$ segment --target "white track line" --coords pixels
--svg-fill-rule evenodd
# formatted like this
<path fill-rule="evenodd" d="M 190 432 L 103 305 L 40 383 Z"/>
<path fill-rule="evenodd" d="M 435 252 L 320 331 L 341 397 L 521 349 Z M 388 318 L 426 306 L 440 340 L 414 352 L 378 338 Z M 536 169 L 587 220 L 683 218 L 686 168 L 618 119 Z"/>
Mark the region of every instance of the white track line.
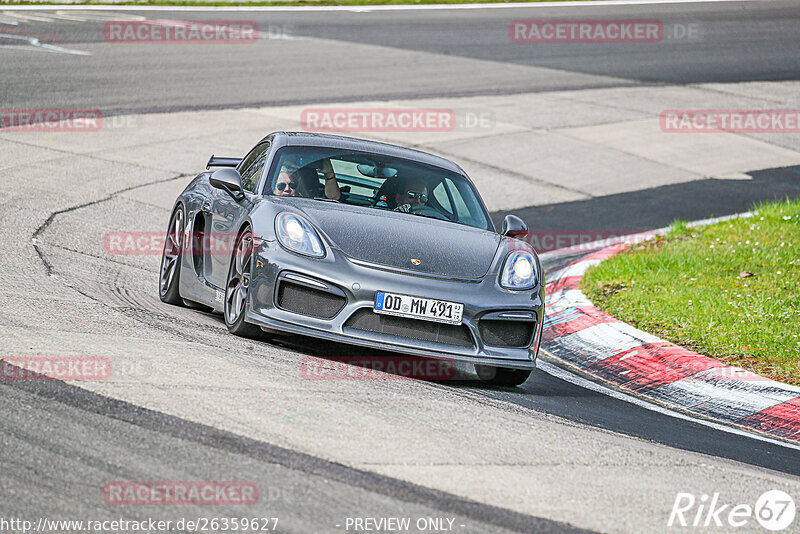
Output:
<path fill-rule="evenodd" d="M 696 418 L 641 399 L 603 386 L 597 383 L 572 373 L 554 364 L 538 359 L 537 368 L 550 375 L 573 384 L 634 405 L 668 416 L 692 422 L 725 432 L 800 451 L 800 446 L 787 442 L 767 437 L 760 434 L 704 419 Z"/>
<path fill-rule="evenodd" d="M 65 48 L 40 42 L 38 38 L 32 37 L 0 33 L 0 38 L 4 38 L 24 41 L 27 45 L 0 45 L 0 47 L 5 48 L 25 49 L 29 50 L 44 51 L 69 54 L 72 55 L 80 55 L 89 56 L 91 53 L 79 50 Z"/>
<path fill-rule="evenodd" d="M 581 1 L 468 4 L 387 5 L 379 5 L 295 6 L 140 6 L 115 6 L 114 4 L 98 5 L 13 5 L 1 7 L 5 11 L 79 10 L 118 11 L 261 11 L 267 12 L 286 11 L 334 11 L 357 12 L 388 11 L 433 10 L 517 9 L 528 8 L 591 7 L 652 5 L 710 3 L 748 2 L 752 0 L 594 0 Z"/>

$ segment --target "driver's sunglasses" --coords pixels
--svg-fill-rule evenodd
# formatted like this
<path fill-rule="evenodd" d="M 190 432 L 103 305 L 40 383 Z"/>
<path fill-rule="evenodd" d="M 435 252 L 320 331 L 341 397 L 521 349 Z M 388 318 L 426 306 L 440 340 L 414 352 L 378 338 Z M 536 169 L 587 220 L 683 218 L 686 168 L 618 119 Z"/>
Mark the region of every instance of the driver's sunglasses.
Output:
<path fill-rule="evenodd" d="M 420 203 L 424 204 L 427 203 L 428 199 L 428 195 L 409 190 L 408 192 L 407 190 L 407 197 L 411 200 L 418 199 Z"/>
<path fill-rule="evenodd" d="M 276 187 L 278 191 L 284 191 L 288 185 L 289 189 L 295 190 L 297 187 L 297 182 L 293 181 L 289 181 L 291 182 L 282 182 L 277 184 Z"/>

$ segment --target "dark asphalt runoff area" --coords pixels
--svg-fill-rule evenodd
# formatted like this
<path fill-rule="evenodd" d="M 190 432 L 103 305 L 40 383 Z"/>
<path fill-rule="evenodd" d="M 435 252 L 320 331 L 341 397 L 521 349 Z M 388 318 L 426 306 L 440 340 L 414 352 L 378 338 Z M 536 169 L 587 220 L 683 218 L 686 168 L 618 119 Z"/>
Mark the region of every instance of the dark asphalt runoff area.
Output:
<path fill-rule="evenodd" d="M 800 3 L 767 1 L 675 4 L 604 7 L 602 18 L 660 19 L 668 33 L 692 27 L 698 38 L 672 37 L 648 47 L 620 44 L 538 45 L 509 43 L 508 23 L 515 19 L 567 17 L 560 8 L 384 11 L 247 11 L 226 13 L 194 11 L 125 11 L 152 19 L 193 20 L 252 20 L 267 34 L 268 46 L 205 47 L 200 54 L 188 47 L 123 46 L 103 41 L 103 21 L 28 21 L 10 25 L 0 10 L 0 49 L 0 108 L 102 108 L 107 115 L 387 99 L 506 94 L 613 87 L 800 79 Z M 323 459 L 95 394 L 58 381 L 0 382 L 0 516 L 77 517 L 142 519 L 155 514 L 150 507 L 111 507 L 103 501 L 103 486 L 110 480 L 256 480 L 262 497 L 246 515 L 281 518 L 278 532 L 340 532 L 346 516 L 454 517 L 458 532 L 580 532 L 570 525 L 505 509 Z M 472 380 L 430 386 L 467 399 L 497 403 L 528 413 L 544 413 L 588 426 L 679 449 L 736 461 L 799 477 L 798 450 L 665 415 L 584 388 L 539 370 L 520 388 L 478 387 Z M 744 210 L 754 200 L 800 195 L 800 172 L 795 168 L 766 171 L 747 183 L 724 183 L 714 180 L 521 210 L 527 220 L 551 219 L 554 228 L 579 220 L 577 227 L 658 228 L 677 218 L 694 219 Z M 192 516 L 237 516 L 236 509 L 159 507 L 158 518 L 176 520 Z M 59 47 L 92 53 L 84 56 L 42 50 L 19 53 L 20 40 L 7 35 L 25 35 Z M 320 355 L 320 346 L 308 340 L 276 340 L 271 343 L 303 354 Z M 588 5 L 570 10 L 571 18 L 594 18 L 596 8 Z M 636 211 L 643 198 L 663 200 L 659 210 Z M 531 76 L 517 66 L 550 69 L 548 76 Z M 430 52 L 451 58 L 445 69 L 428 55 L 415 52 Z M 155 322 L 140 311 L 129 315 L 145 323 Z"/>

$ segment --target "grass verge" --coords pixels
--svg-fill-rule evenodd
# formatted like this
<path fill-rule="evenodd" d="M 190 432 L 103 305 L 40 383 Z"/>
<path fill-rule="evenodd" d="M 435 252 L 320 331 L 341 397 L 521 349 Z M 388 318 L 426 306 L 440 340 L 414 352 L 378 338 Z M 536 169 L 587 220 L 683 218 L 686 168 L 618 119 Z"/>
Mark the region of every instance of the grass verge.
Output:
<path fill-rule="evenodd" d="M 632 247 L 589 270 L 583 280 L 581 288 L 595 305 L 621 320 L 689 349 L 783 382 L 800 386 L 800 201 L 787 201 L 754 206 L 754 217 L 732 220 L 701 228 L 687 228 L 686 223 L 676 222 L 665 236 Z"/>

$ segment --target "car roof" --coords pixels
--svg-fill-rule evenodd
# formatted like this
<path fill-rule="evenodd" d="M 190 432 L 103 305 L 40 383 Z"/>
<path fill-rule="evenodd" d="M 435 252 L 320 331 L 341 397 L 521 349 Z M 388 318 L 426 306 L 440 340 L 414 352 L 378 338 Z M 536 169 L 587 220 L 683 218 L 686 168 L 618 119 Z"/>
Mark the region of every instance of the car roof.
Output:
<path fill-rule="evenodd" d="M 459 174 L 469 179 L 465 172 L 455 163 L 444 158 L 420 151 L 385 143 L 335 135 L 305 132 L 285 132 L 281 131 L 270 134 L 273 138 L 273 144 L 279 146 L 304 146 L 325 147 L 373 153 L 406 159 L 446 169 Z"/>

